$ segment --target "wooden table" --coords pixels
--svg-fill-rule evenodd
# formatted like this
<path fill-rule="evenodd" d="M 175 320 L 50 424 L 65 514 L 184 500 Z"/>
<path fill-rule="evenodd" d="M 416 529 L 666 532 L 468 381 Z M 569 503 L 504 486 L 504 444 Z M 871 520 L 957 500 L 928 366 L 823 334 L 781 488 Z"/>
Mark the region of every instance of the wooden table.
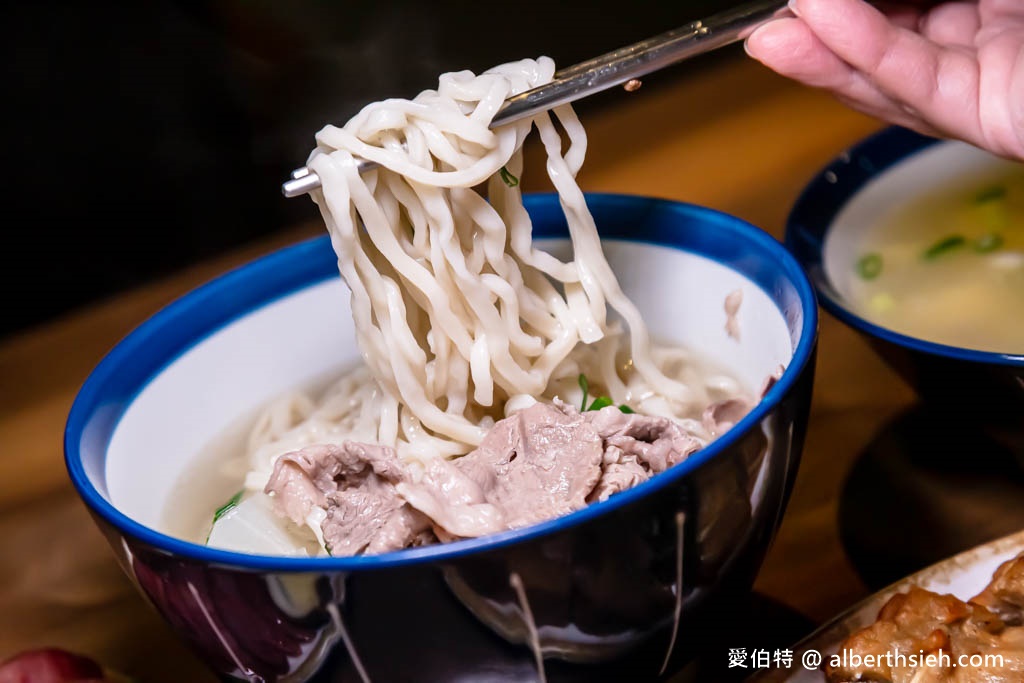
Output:
<path fill-rule="evenodd" d="M 0 659 L 24 648 L 52 645 L 79 651 L 142 681 L 202 681 L 211 679 L 133 589 L 70 486 L 62 463 L 62 429 L 73 397 L 90 370 L 114 343 L 158 308 L 228 268 L 319 230 L 318 226 L 304 226 L 104 302 L 0 343 L 0 472 Z M 800 188 L 831 157 L 881 124 L 845 109 L 825 95 L 791 84 L 738 55 L 710 63 L 673 82 L 643 89 L 585 119 L 590 135 L 590 156 L 581 179 L 584 189 L 653 195 L 696 202 L 736 214 L 780 237 L 787 213 Z M 838 493 L 855 456 L 887 420 L 910 404 L 913 395 L 852 332 L 829 317 L 823 317 L 812 418 L 801 469 L 785 521 L 758 580 L 757 589 L 817 621 L 826 618 L 867 593 L 841 549 L 836 523 Z"/>

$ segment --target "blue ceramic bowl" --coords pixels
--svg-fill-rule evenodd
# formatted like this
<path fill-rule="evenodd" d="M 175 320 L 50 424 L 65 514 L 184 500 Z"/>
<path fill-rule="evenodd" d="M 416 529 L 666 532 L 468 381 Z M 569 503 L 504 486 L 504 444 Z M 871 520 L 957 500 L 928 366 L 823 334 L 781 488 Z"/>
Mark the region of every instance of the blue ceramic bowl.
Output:
<path fill-rule="evenodd" d="M 827 270 L 830 233 L 841 213 L 856 203 L 871 203 L 884 195 L 898 202 L 955 177 L 983 171 L 1002 161 L 964 143 L 935 140 L 902 128 L 891 128 L 874 135 L 834 160 L 814 178 L 799 198 L 790 215 L 784 241 L 807 272 L 816 289 L 820 303 L 829 313 L 864 335 L 876 351 L 935 408 L 1024 431 L 1024 355 L 978 351 L 941 344 L 895 332 L 858 315 L 849 301 L 841 294 Z M 876 204 L 872 211 L 885 210 Z"/>
<path fill-rule="evenodd" d="M 568 516 L 499 535 L 375 556 L 320 558 L 254 556 L 210 548 L 165 533 L 167 516 L 189 510 L 189 493 L 175 484 L 199 451 L 222 431 L 276 395 L 332 372 L 357 356 L 345 293 L 327 237 L 295 245 L 221 277 L 164 309 L 126 338 L 96 367 L 73 404 L 66 431 L 66 460 L 71 479 L 130 576 L 178 634 L 222 677 L 250 680 L 411 681 L 538 681 L 542 665 L 547 681 L 647 681 L 679 668 L 705 640 L 709 615 L 730 615 L 731 600 L 748 592 L 781 517 L 799 460 L 809 407 L 816 340 L 816 307 L 812 288 L 794 259 L 770 236 L 735 218 L 708 209 L 642 197 L 595 195 L 588 197 L 613 267 L 657 336 L 681 342 L 719 360 L 754 387 L 783 364 L 785 371 L 756 408 L 726 435 L 665 474 Z M 554 252 L 565 247 L 566 229 L 556 196 L 527 197 L 536 232 Z M 734 289 L 743 289 L 739 341 L 726 334 L 723 299 Z M 510 585 L 513 574 L 521 579 L 522 595 Z"/>

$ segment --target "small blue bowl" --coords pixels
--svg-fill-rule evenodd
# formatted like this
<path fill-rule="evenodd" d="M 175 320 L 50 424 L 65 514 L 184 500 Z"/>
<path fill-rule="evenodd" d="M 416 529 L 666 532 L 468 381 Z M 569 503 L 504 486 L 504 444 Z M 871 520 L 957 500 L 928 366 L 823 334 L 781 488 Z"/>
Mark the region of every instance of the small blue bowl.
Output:
<path fill-rule="evenodd" d="M 705 641 L 709 616 L 729 614 L 733 599 L 747 594 L 782 515 L 798 465 L 809 410 L 817 330 L 816 305 L 811 285 L 792 256 L 769 235 L 735 218 L 708 209 L 644 197 L 594 195 L 587 197 L 620 282 L 644 313 L 653 334 L 679 341 L 728 363 L 740 378 L 755 386 L 782 364 L 786 369 L 757 407 L 724 436 L 661 476 L 565 517 L 492 536 L 374 556 L 327 558 L 255 556 L 211 548 L 163 533 L 164 516 L 189 509 L 189 492 L 174 484 L 200 449 L 230 424 L 283 391 L 316 379 L 357 357 L 346 296 L 327 237 L 289 247 L 206 284 L 158 313 L 119 344 L 90 375 L 71 409 L 64 441 L 70 477 L 125 569 L 170 625 L 220 677 L 270 681 L 537 681 L 541 665 L 548 681 L 645 681 L 679 669 Z M 564 248 L 567 231 L 557 197 L 541 194 L 526 198 L 537 238 L 548 238 L 552 249 Z M 725 333 L 724 297 L 742 288 L 739 341 Z"/>
<path fill-rule="evenodd" d="M 907 381 L 935 409 L 1024 432 L 1024 355 L 979 351 L 941 344 L 899 333 L 873 323 L 854 312 L 852 306 L 835 287 L 825 268 L 825 245 L 837 216 L 866 189 L 889 181 L 896 174 L 921 173 L 917 191 L 926 190 L 935 172 L 967 171 L 975 165 L 983 169 L 991 157 L 963 143 L 936 140 L 902 128 L 889 128 L 869 138 L 841 155 L 822 170 L 803 191 L 789 216 L 785 238 L 786 244 L 807 272 L 816 289 L 820 303 L 828 312 L 865 336 L 877 353 Z"/>

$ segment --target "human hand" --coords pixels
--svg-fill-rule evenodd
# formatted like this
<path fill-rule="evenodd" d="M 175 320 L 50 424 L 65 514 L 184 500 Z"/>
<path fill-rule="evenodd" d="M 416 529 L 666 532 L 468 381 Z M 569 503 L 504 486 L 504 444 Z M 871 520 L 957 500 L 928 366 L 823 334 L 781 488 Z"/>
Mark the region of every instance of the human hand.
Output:
<path fill-rule="evenodd" d="M 887 6 L 884 12 L 860 0 L 791 0 L 790 7 L 798 17 L 775 20 L 755 31 L 746 42 L 747 53 L 782 75 L 833 92 L 841 101 L 864 113 L 931 135 L 959 138 L 1005 157 L 1024 160 L 1024 0 L 949 0 L 926 9 L 908 2 Z"/>

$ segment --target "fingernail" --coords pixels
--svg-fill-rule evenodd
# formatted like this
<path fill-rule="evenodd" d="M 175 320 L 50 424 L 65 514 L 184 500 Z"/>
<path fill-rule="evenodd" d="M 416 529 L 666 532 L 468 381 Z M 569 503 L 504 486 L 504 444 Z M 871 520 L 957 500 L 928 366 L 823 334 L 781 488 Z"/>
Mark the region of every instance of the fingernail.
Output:
<path fill-rule="evenodd" d="M 798 6 L 798 0 L 789 0 L 788 5 L 790 11 L 799 16 Z"/>

